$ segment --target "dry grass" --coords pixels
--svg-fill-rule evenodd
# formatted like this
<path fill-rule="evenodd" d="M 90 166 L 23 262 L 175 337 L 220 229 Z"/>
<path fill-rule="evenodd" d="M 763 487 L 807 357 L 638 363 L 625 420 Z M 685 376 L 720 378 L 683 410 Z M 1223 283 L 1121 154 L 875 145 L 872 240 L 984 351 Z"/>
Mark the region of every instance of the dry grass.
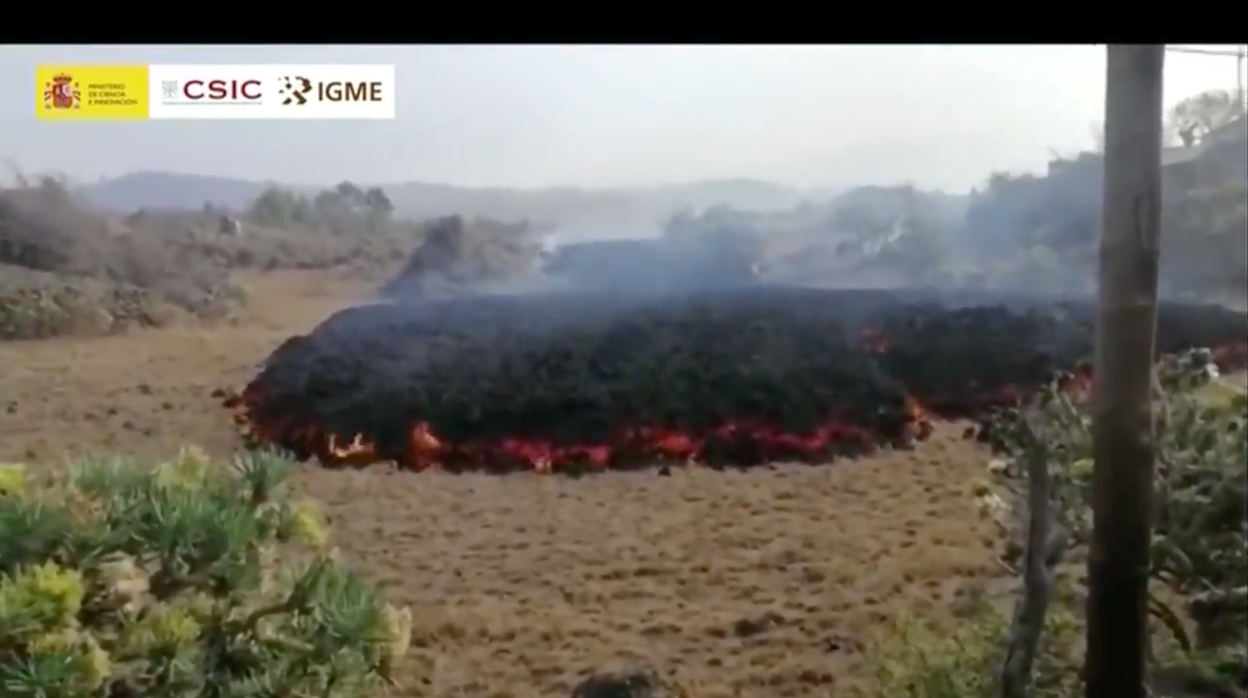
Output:
<path fill-rule="evenodd" d="M 344 555 L 363 566 L 393 597 L 414 605 L 416 632 L 402 694 L 414 696 L 564 696 L 579 677 L 592 670 L 643 662 L 677 678 L 693 696 L 822 696 L 844 694 L 869 677 L 867 646 L 900 610 L 951 628 L 960 596 L 1001 572 L 993 560 L 994 531 L 977 518 L 969 490 L 987 456 L 950 427 L 919 449 L 825 467 L 781 466 L 751 473 L 677 472 L 669 479 L 652 474 L 615 474 L 578 480 L 522 475 L 500 478 L 306 469 L 297 486 L 325 503 Z M 175 327 L 99 339 L 0 344 L 0 407 L 6 424 L 0 459 L 54 465 L 66 455 L 94 449 L 159 457 L 191 441 L 223 456 L 237 445 L 228 417 L 211 396 L 213 388 L 242 382 L 262 357 L 290 333 L 307 329 L 368 288 L 304 273 L 282 273 L 249 280 L 253 319 L 246 325 L 214 329 Z"/>

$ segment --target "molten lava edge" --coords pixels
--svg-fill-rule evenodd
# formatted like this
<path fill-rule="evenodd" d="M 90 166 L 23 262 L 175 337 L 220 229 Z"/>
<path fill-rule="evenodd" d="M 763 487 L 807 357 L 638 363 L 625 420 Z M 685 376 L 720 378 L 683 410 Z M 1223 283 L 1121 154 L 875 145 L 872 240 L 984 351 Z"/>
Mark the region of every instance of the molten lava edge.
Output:
<path fill-rule="evenodd" d="M 242 392 L 225 400 L 250 445 L 272 445 L 332 467 L 391 461 L 406 469 L 562 472 L 571 473 L 647 467 L 663 461 L 741 467 L 777 461 L 822 462 L 925 439 L 935 419 L 980 419 L 997 408 L 1013 406 L 1057 376 L 1068 375 L 1071 388 L 1086 388 L 1095 312 L 1092 302 L 920 292 L 764 288 L 649 300 L 560 295 L 468 298 L 432 303 L 361 306 L 337 313 L 305 336 L 293 337 L 276 350 Z M 1248 363 L 1248 318 L 1218 306 L 1164 303 L 1159 307 L 1158 348 L 1162 354 L 1209 346 L 1221 370 L 1236 370 Z"/>

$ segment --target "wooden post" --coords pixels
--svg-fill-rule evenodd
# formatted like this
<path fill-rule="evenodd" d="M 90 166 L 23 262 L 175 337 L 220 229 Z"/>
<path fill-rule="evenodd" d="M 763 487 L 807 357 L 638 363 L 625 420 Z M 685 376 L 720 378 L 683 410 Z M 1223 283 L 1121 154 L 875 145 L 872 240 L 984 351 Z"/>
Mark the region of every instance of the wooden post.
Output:
<path fill-rule="evenodd" d="M 1161 183 L 1162 86 L 1165 49 L 1163 45 L 1110 45 L 1107 50 L 1104 190 L 1100 252 L 1100 282 L 1093 399 L 1094 480 L 1093 485 L 1094 530 L 1089 561 L 1088 629 L 1086 663 L 1086 698 L 1144 698 L 1147 627 L 1146 602 L 1149 573 L 1154 455 L 1151 397 L 1151 374 L 1154 358 L 1160 227 Z"/>

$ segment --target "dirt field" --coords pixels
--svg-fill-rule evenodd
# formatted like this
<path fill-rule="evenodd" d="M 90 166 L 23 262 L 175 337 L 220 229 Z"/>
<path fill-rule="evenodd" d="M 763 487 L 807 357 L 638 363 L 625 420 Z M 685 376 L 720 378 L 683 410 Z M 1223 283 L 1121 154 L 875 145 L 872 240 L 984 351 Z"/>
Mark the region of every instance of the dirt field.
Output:
<path fill-rule="evenodd" d="M 991 555 L 992 531 L 975 516 L 969 482 L 982 472 L 987 456 L 949 427 L 916 451 L 816 468 L 784 466 L 746 474 L 686 471 L 665 479 L 651 474 L 608 475 L 576 481 L 535 476 L 483 477 L 305 470 L 298 485 L 323 502 L 334 520 L 341 550 L 366 568 L 393 598 L 412 605 L 417 627 L 402 694 L 417 696 L 563 696 L 589 671 L 646 664 L 679 680 L 693 696 L 841 696 L 864 675 L 864 646 L 899 609 L 951 622 L 958 595 L 1000 572 Z M 88 450 L 162 456 L 189 442 L 224 455 L 237 445 L 228 416 L 210 395 L 214 388 L 243 383 L 257 361 L 289 334 L 306 329 L 360 294 L 363 289 L 292 273 L 252 281 L 253 317 L 245 326 L 151 331 L 100 340 L 0 344 L 1 460 L 53 464 Z"/>

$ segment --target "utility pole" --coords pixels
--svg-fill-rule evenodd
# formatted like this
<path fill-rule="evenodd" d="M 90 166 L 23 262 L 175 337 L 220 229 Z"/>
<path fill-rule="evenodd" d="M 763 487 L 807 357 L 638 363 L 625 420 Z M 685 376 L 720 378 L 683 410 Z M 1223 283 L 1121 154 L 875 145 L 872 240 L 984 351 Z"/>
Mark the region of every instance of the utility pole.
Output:
<path fill-rule="evenodd" d="M 1151 388 L 1154 354 L 1160 237 L 1162 97 L 1165 49 L 1163 45 L 1109 45 L 1107 51 L 1104 187 L 1099 272 L 1100 285 L 1093 386 L 1093 537 L 1089 559 L 1088 633 L 1085 669 L 1087 698 L 1144 698 L 1147 645 L 1147 590 L 1149 575 L 1154 459 Z"/>
<path fill-rule="evenodd" d="M 1248 113 L 1248 93 L 1245 92 L 1245 63 L 1248 58 L 1248 46 L 1244 45 L 1239 45 L 1237 52 L 1237 90 L 1236 95 L 1237 101 L 1237 105 L 1240 115 Z"/>

